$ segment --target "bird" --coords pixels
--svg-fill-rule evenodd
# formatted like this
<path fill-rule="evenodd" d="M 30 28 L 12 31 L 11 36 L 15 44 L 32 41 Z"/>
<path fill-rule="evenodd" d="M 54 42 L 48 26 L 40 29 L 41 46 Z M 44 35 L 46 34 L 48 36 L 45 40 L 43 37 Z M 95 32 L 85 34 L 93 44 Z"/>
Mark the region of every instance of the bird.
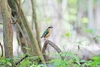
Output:
<path fill-rule="evenodd" d="M 44 32 L 41 37 L 42 39 L 44 37 L 45 38 L 49 37 L 51 33 L 51 28 L 54 28 L 51 26 L 49 26 Z"/>

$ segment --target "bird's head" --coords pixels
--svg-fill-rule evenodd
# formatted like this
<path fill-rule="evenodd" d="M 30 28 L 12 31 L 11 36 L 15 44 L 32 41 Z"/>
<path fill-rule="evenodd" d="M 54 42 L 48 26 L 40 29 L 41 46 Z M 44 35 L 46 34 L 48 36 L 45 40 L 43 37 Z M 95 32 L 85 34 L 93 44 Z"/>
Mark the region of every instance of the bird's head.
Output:
<path fill-rule="evenodd" d="M 51 26 L 47 27 L 50 28 L 54 28 Z"/>

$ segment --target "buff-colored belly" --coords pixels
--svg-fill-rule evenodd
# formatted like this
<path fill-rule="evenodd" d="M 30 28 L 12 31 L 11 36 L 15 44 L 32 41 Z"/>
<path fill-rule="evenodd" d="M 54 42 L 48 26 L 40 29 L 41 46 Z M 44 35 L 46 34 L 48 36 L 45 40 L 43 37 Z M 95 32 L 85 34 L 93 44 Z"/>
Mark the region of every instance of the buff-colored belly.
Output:
<path fill-rule="evenodd" d="M 43 38 L 45 38 L 49 37 L 51 33 L 51 29 L 47 29 L 49 30 L 49 33 Z"/>

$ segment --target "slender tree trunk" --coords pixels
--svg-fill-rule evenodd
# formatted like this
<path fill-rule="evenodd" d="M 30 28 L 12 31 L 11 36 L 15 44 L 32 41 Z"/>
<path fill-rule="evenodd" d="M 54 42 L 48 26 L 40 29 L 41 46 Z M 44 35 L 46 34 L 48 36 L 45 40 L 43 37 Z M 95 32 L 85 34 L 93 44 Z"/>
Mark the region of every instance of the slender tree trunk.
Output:
<path fill-rule="evenodd" d="M 40 36 L 39 32 L 40 33 L 38 25 L 36 12 L 35 9 L 35 1 L 33 0 L 31 0 L 32 6 L 32 24 L 34 21 L 35 26 L 36 34 L 38 44 L 41 50 L 41 45 Z"/>
<path fill-rule="evenodd" d="M 33 56 L 34 54 L 40 57 L 41 61 L 45 64 L 45 62 L 44 58 L 42 54 L 42 52 L 39 47 L 38 44 L 38 43 L 35 37 L 34 36 L 34 32 L 33 34 L 32 30 L 29 25 L 25 15 L 22 9 L 19 5 L 17 0 L 15 0 L 16 3 L 19 9 L 20 18 L 22 19 L 22 24 L 24 25 L 27 32 L 29 38 L 32 45 L 32 47 L 34 51 Z"/>
<path fill-rule="evenodd" d="M 96 25 L 95 25 L 97 30 L 100 30 L 100 0 L 97 1 L 96 14 Z"/>
<path fill-rule="evenodd" d="M 93 0 L 88 0 L 88 16 L 89 20 L 88 24 L 88 28 L 93 29 L 94 29 L 94 24 L 93 20 L 94 22 L 93 10 Z"/>
<path fill-rule="evenodd" d="M 1 3 L 1 9 L 3 20 L 3 38 L 5 51 L 5 57 L 7 58 L 11 58 L 10 62 L 12 63 L 13 66 L 13 42 L 12 44 L 13 40 L 13 36 L 12 38 L 13 35 L 11 21 L 11 9 L 9 8 L 7 0 L 2 0 Z M 8 64 L 7 67 L 10 67 Z"/>

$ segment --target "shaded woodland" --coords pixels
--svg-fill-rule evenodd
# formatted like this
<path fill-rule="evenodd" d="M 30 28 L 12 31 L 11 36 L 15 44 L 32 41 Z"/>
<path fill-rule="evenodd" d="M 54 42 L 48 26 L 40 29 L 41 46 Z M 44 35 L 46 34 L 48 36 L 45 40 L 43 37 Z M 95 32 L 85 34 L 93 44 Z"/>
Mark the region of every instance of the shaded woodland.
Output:
<path fill-rule="evenodd" d="M 100 0 L 0 0 L 0 42 L 1 52 L 0 57 L 1 55 L 0 62 L 0 67 L 81 67 L 99 67 L 100 65 L 100 25 L 100 16 L 99 14 L 100 10 L 99 5 L 100 7 Z M 49 26 L 53 26 L 50 36 L 47 39 L 41 38 L 42 34 Z"/>

